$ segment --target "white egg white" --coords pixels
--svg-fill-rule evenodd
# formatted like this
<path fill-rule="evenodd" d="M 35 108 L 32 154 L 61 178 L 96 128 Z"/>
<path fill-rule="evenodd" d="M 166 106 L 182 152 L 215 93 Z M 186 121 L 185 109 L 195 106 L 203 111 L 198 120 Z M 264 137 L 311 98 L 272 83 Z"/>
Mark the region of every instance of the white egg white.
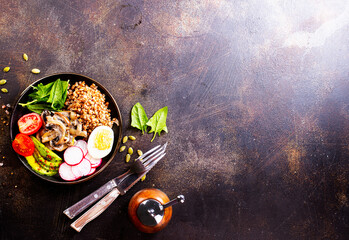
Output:
<path fill-rule="evenodd" d="M 87 145 L 88 152 L 92 157 L 97 158 L 102 158 L 106 156 L 111 152 L 114 140 L 114 133 L 112 129 L 110 127 L 106 126 L 99 126 L 92 131 L 89 137 Z M 98 133 L 102 130 L 104 130 L 104 129 L 111 133 L 112 139 L 111 144 L 110 142 L 110 147 L 104 150 L 101 150 L 95 147 L 95 141 Z"/>

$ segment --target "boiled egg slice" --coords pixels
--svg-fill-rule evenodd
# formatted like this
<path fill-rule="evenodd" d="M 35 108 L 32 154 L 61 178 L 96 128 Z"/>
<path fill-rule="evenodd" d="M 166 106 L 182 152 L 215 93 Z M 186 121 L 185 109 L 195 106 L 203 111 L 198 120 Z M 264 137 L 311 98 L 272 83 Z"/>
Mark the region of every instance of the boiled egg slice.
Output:
<path fill-rule="evenodd" d="M 92 131 L 89 137 L 87 147 L 88 152 L 92 157 L 97 158 L 102 158 L 106 156 L 111 152 L 114 140 L 114 133 L 112 129 L 110 127 L 106 126 L 99 126 Z"/>

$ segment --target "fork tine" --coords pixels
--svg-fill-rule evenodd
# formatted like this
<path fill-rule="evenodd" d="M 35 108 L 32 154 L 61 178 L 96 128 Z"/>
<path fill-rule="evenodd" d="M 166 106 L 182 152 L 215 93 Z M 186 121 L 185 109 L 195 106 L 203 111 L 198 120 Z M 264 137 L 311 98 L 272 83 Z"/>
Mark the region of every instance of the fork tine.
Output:
<path fill-rule="evenodd" d="M 167 144 L 167 143 L 160 148 L 153 152 L 148 156 L 145 158 L 141 158 L 141 162 L 142 160 L 143 164 L 146 164 L 148 160 L 153 159 L 151 158 L 155 158 L 153 157 L 160 152 L 161 152 L 165 151 Z M 143 157 L 143 155 L 139 156 L 142 157 Z M 138 160 L 138 159 L 139 158 L 135 159 Z"/>
<path fill-rule="evenodd" d="M 165 149 L 164 149 L 158 153 L 149 160 L 143 165 L 146 167 L 154 161 L 165 152 Z"/>
<path fill-rule="evenodd" d="M 144 166 L 148 165 L 148 164 L 159 156 L 163 153 L 165 152 L 165 148 L 162 148 L 160 149 L 150 156 L 146 159 L 147 160 L 143 162 Z"/>
<path fill-rule="evenodd" d="M 137 161 L 138 160 L 146 157 L 152 153 L 156 150 L 162 146 L 160 145 L 157 146 L 151 149 L 142 155 L 138 157 L 135 161 Z"/>
<path fill-rule="evenodd" d="M 146 168 L 145 172 L 147 172 L 151 170 L 151 168 L 153 168 L 166 154 L 167 153 L 162 153 L 162 155 L 161 155 L 156 159 L 148 164 L 145 168 Z"/>

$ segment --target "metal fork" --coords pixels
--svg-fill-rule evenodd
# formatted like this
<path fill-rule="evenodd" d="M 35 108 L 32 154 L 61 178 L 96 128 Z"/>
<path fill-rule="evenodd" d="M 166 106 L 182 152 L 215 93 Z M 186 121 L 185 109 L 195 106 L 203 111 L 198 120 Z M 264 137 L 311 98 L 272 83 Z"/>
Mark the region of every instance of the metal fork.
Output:
<path fill-rule="evenodd" d="M 147 166 L 144 166 L 146 170 L 142 173 L 132 174 L 127 178 L 119 185 L 112 190 L 92 207 L 82 215 L 74 222 L 70 226 L 77 231 L 80 232 L 83 227 L 88 223 L 97 217 L 108 208 L 119 195 L 126 192 L 128 190 L 137 182 L 147 173 L 151 170 L 151 168 L 155 166 L 160 159 L 165 156 L 166 153 L 164 153 L 166 146 L 166 144 L 160 152 L 153 156 L 152 159 L 147 162 Z M 119 189 L 123 190 L 120 193 Z"/>
<path fill-rule="evenodd" d="M 72 219 L 104 196 L 115 188 L 117 188 L 120 195 L 124 195 L 128 189 L 132 187 L 138 180 L 130 184 L 130 186 L 125 186 L 126 182 L 124 181 L 132 175 L 136 173 L 135 169 L 131 167 L 129 170 L 123 174 L 109 181 L 105 184 L 81 200 L 62 212 L 71 219 Z M 134 164 L 140 165 L 135 168 L 143 171 L 137 173 L 144 175 L 151 170 L 151 169 L 165 154 L 167 143 L 162 146 L 158 145 L 137 158 Z"/>

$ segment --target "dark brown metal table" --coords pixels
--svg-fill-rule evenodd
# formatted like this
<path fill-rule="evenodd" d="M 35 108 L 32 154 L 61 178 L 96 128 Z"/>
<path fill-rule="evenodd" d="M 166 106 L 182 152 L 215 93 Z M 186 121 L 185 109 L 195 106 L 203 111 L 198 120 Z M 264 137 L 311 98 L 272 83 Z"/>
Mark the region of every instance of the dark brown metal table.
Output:
<path fill-rule="evenodd" d="M 349 154 L 349 7 L 346 1 L 237 1 L 221 0 L 185 1 L 74 1 L 34 0 L 26 1 L 2 0 L 0 6 L 0 67 L 11 66 L 11 72 L 0 74 L 8 81 L 4 86 L 10 92 L 1 94 L 0 104 L 13 103 L 25 87 L 43 76 L 59 72 L 75 72 L 89 76 L 106 86 L 117 100 L 122 112 L 125 134 L 137 136 L 136 147 L 146 149 L 151 147 L 151 134 L 141 135 L 139 131 L 130 127 L 130 109 L 136 102 L 140 102 L 150 116 L 159 108 L 169 106 L 167 125 L 170 132 L 154 139 L 156 143 L 169 142 L 167 157 L 151 171 L 146 180 L 137 184 L 125 195 L 116 200 L 110 208 L 78 233 L 68 226 L 72 221 L 62 214 L 63 210 L 124 170 L 125 162 L 119 153 L 104 172 L 87 182 L 70 186 L 56 185 L 43 181 L 26 170 L 11 149 L 7 123 L 8 115 L 1 108 L 0 169 L 0 237 L 4 239 L 349 239 L 349 204 L 348 200 Z M 127 204 L 134 193 L 148 187 L 160 188 L 171 198 L 183 193 L 187 198 L 185 204 L 174 207 L 172 220 L 164 230 L 156 234 L 148 235 L 138 232 L 129 221 L 127 214 Z M 33 68 L 39 68 L 41 72 L 38 76 L 29 72 Z M 21 57 L 25 51 L 30 59 L 25 63 Z"/>

